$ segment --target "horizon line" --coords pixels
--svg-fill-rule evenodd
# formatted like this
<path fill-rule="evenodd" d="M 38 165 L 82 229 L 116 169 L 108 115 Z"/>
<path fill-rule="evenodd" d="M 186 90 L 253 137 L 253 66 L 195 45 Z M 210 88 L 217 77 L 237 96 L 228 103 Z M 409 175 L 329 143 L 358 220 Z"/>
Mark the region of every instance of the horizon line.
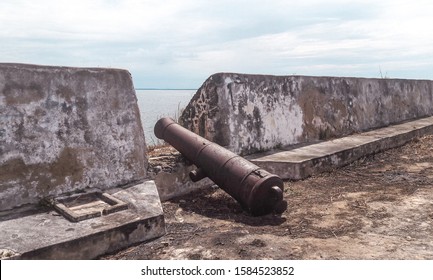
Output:
<path fill-rule="evenodd" d="M 135 90 L 197 90 L 197 88 L 145 88 L 137 87 L 139 88 L 135 88 Z"/>

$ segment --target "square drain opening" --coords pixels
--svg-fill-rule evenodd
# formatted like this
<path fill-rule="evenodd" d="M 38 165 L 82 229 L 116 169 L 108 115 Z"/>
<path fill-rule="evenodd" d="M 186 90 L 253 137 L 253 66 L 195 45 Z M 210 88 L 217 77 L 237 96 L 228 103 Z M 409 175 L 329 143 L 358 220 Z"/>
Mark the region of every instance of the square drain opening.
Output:
<path fill-rule="evenodd" d="M 54 208 L 64 216 L 64 217 L 73 222 L 78 222 L 83 220 L 101 216 L 127 209 L 128 205 L 124 202 L 106 193 L 96 192 L 91 192 L 89 193 L 72 195 L 67 197 L 58 198 L 54 199 L 53 204 Z"/>

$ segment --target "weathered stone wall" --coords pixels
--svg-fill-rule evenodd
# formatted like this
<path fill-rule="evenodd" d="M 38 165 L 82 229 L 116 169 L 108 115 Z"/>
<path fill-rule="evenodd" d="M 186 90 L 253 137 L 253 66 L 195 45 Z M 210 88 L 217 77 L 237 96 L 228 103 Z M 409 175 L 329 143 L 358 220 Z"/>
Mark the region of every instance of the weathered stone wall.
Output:
<path fill-rule="evenodd" d="M 433 82 L 424 80 L 379 79 L 328 77 L 284 76 L 250 75 L 230 73 L 219 73 L 208 78 L 195 95 L 184 111 L 180 119 L 181 124 L 191 130 L 237 153 L 244 155 L 289 145 L 339 137 L 412 119 L 433 115 Z"/>
<path fill-rule="evenodd" d="M 89 188 L 107 189 L 143 179 L 146 175 L 147 159 L 145 155 L 146 146 L 134 89 L 130 73 L 124 70 L 108 69 L 94 69 L 55 67 L 15 64 L 0 64 L 0 210 L 10 209 L 23 204 L 38 202 L 42 198 Z"/>

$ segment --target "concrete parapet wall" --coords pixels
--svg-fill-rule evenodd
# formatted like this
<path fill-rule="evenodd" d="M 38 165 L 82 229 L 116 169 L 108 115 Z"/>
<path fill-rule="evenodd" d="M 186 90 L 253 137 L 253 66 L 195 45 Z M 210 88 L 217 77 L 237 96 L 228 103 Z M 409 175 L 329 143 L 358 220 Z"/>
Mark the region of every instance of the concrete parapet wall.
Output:
<path fill-rule="evenodd" d="M 332 77 L 283 76 L 253 75 L 230 73 L 218 73 L 208 78 L 200 88 L 184 111 L 180 119 L 181 124 L 194 132 L 239 154 L 245 155 L 290 145 L 340 137 L 409 120 L 433 115 L 433 82 L 426 80 L 379 79 Z"/>
<path fill-rule="evenodd" d="M 134 89 L 130 73 L 126 70 L 55 67 L 15 64 L 0 64 L 0 211 L 29 203 L 36 203 L 42 198 L 89 188 L 106 189 L 145 179 L 147 164 L 145 141 Z"/>

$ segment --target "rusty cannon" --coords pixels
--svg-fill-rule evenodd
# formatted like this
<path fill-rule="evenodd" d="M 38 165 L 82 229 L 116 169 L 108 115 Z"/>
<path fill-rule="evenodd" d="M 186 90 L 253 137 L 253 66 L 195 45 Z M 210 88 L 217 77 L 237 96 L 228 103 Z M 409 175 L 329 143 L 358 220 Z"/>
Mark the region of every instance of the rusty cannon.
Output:
<path fill-rule="evenodd" d="M 271 213 L 276 213 L 280 214 L 286 210 L 287 204 L 283 199 L 283 182 L 281 178 L 268 172 L 245 159 L 222 147 L 190 131 L 178 124 L 170 118 L 162 118 L 155 124 L 154 131 L 156 137 L 164 140 L 176 149 L 191 162 L 197 166 L 197 169 L 190 172 L 190 178 L 194 183 L 206 177 L 210 178 L 213 182 L 239 202 L 243 209 L 255 216 L 265 215 Z"/>

